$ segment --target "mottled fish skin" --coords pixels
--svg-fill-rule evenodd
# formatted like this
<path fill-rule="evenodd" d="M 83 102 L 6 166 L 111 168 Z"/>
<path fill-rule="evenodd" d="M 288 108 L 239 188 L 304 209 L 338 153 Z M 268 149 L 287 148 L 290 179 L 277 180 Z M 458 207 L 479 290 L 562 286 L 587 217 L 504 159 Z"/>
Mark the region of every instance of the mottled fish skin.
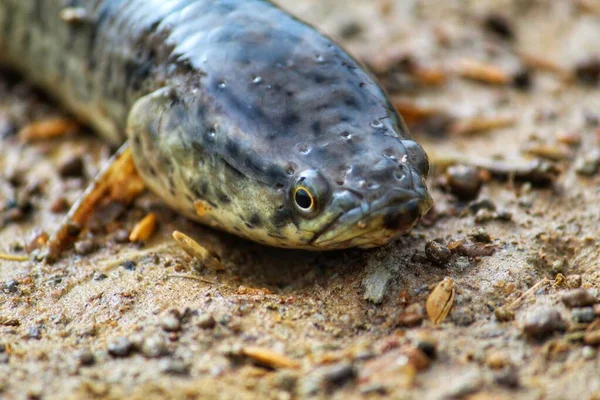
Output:
<path fill-rule="evenodd" d="M 60 98 L 73 112 L 90 122 L 106 139 L 116 144 L 129 137 L 138 171 L 148 186 L 172 207 L 198 221 L 265 244 L 284 247 L 320 250 L 354 247 L 371 247 L 386 244 L 412 227 L 432 205 L 424 180 L 428 172 L 428 160 L 422 148 L 413 140 L 381 88 L 365 69 L 329 38 L 269 2 L 261 0 L 4 0 L 0 1 L 0 62 L 21 69 L 29 78 Z M 78 18 L 65 18 L 66 10 L 77 11 Z"/>

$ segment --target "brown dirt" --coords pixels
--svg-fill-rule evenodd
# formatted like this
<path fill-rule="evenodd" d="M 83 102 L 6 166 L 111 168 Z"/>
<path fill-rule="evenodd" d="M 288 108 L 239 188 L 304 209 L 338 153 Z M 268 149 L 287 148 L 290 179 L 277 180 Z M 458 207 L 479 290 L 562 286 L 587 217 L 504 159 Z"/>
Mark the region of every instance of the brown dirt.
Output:
<path fill-rule="evenodd" d="M 437 206 L 426 222 L 386 248 L 321 254 L 271 249 L 199 226 L 169 212 L 156 197 L 146 193 L 129 209 L 105 208 L 102 222 L 115 217 L 115 221 L 92 232 L 58 264 L 0 261 L 0 398 L 303 398 L 311 395 L 336 398 L 382 397 L 417 399 L 461 398 L 480 399 L 513 398 L 575 399 L 600 397 L 598 353 L 590 333 L 598 325 L 594 308 L 567 308 L 560 300 L 570 287 L 582 286 L 595 296 L 599 293 L 600 174 L 578 175 L 575 167 L 598 148 L 600 96 L 593 62 L 574 79 L 566 79 L 584 62 L 599 56 L 600 8 L 596 0 L 484 1 L 279 1 L 287 8 L 340 39 L 357 57 L 376 68 L 395 99 L 437 110 L 433 116 L 411 127 L 437 167 L 429 180 Z M 0 252 L 23 254 L 36 231 L 53 232 L 63 217 L 57 198 L 72 203 L 111 151 L 95 136 L 83 132 L 60 139 L 21 145 L 13 133 L 27 123 L 67 114 L 17 78 L 3 74 L 0 85 L 0 211 L 16 196 L 18 211 L 0 213 Z M 502 160 L 511 167 L 528 159 L 524 149 L 548 143 L 563 173 L 551 184 L 540 187 L 524 182 L 487 179 L 477 199 L 490 199 L 498 210 L 512 214 L 510 220 L 484 218 L 486 211 L 472 212 L 473 202 L 462 201 L 440 189 L 444 159 Z M 530 87 L 484 84 L 458 76 L 462 59 L 474 59 L 501 68 L 511 78 L 526 65 L 524 53 L 557 65 L 559 72 L 538 65 L 530 71 Z M 221 257 L 226 271 L 192 270 L 193 263 L 170 238 L 173 230 L 181 230 Z M 446 121 L 477 116 L 511 116 L 515 125 L 465 137 L 449 134 Z M 444 277 L 453 277 L 455 288 L 452 310 L 438 327 L 423 312 L 428 295 Z M 159 215 L 159 231 L 144 245 L 119 243 L 120 230 L 128 231 L 150 210 Z M 300 368 L 266 368 L 253 361 L 249 346 L 272 350 L 300 363 Z M 425 254 L 425 244 L 434 238 L 445 245 L 465 239 L 448 260 L 436 265 Z M 59 165 L 74 154 L 82 154 L 83 177 L 60 177 Z M 473 254 L 485 247 L 468 236 L 479 227 L 491 236 L 492 255 Z M 416 70 L 439 71 L 447 82 L 427 87 Z M 111 343 L 123 336 L 134 348 L 122 358 L 109 354 L 129 349 Z M 525 293 L 524 299 L 514 306 L 514 320 L 502 321 L 508 306 Z M 581 144 L 564 145 L 558 142 L 576 137 Z M 515 36 L 508 39 L 502 17 Z"/>

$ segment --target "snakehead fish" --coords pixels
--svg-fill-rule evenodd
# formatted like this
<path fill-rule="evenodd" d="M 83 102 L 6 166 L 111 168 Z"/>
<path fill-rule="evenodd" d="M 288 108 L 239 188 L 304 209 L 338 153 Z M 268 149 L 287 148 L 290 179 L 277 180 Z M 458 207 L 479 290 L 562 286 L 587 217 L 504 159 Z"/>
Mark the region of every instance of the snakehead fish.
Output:
<path fill-rule="evenodd" d="M 148 187 L 173 208 L 195 220 L 267 245 L 318 250 L 384 245 L 411 228 L 433 204 L 425 184 L 429 162 L 423 149 L 412 139 L 403 122 L 372 75 L 331 39 L 266 0 L 0 0 L 0 64 L 10 66 L 50 93 L 79 118 L 89 123 L 105 139 L 116 145 L 128 141 L 138 172 Z"/>

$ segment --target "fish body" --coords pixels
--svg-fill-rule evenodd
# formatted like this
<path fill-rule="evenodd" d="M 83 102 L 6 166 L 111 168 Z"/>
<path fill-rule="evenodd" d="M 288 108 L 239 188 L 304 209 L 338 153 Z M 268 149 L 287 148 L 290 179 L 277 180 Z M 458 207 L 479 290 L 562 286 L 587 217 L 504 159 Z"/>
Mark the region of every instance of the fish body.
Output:
<path fill-rule="evenodd" d="M 173 208 L 197 221 L 268 245 L 317 250 L 384 245 L 411 228 L 432 205 L 425 182 L 428 171 L 427 155 L 413 139 L 374 77 L 335 42 L 266 0 L 1 0 L 0 5 L 0 62 L 22 71 L 29 79 L 48 90 L 75 114 L 92 125 L 107 140 L 116 145 L 128 139 L 138 172 L 149 188 Z"/>

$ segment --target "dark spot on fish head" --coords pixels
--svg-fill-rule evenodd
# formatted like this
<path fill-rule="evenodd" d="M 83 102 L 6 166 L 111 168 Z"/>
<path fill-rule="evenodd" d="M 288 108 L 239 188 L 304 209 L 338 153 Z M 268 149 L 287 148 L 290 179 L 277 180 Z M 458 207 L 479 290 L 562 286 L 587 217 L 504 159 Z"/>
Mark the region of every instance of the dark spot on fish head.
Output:
<path fill-rule="evenodd" d="M 286 225 L 292 221 L 292 217 L 290 212 L 287 207 L 286 207 L 282 205 L 277 208 L 271 217 L 273 225 L 276 227 L 282 227 Z"/>
<path fill-rule="evenodd" d="M 261 227 L 262 225 L 262 221 L 258 213 L 253 213 L 249 220 L 249 223 L 256 227 Z"/>
<path fill-rule="evenodd" d="M 412 140 L 402 140 L 402 144 L 406 151 L 407 158 L 407 162 L 412 166 L 417 169 L 422 176 L 426 178 L 429 172 L 429 163 L 428 158 L 424 150 L 419 144 Z"/>

